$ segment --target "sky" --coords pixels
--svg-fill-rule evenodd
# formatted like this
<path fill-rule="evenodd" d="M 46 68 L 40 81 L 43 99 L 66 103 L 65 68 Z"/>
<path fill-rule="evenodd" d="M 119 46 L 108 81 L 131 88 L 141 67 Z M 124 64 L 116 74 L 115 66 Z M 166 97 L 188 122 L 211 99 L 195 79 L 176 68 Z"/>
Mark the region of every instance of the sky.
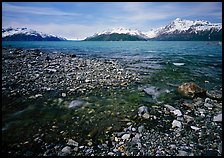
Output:
<path fill-rule="evenodd" d="M 178 18 L 190 20 L 205 20 L 214 23 L 222 23 L 222 2 L 2 2 L 2 27 L 25 27 L 45 33 L 52 34 L 64 37 L 68 39 L 83 39 L 94 34 L 95 33 L 118 27 L 122 27 L 130 29 L 137 29 L 144 32 L 148 31 L 151 29 L 167 25 L 172 21 Z"/>

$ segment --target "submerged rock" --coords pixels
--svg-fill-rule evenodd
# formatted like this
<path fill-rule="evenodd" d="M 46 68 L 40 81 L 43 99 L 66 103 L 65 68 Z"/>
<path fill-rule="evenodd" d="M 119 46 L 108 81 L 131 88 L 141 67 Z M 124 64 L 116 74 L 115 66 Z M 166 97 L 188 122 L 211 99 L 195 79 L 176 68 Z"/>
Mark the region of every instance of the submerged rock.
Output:
<path fill-rule="evenodd" d="M 185 83 L 181 85 L 178 87 L 178 91 L 182 96 L 190 98 L 194 98 L 196 96 L 205 96 L 206 94 L 206 90 L 200 87 L 196 84 L 192 82 L 188 82 L 190 83 Z"/>
<path fill-rule="evenodd" d="M 146 94 L 151 95 L 153 99 L 157 99 L 155 98 L 158 97 L 161 92 L 160 91 L 157 87 L 151 86 L 152 87 L 148 87 L 143 90 Z"/>
<path fill-rule="evenodd" d="M 85 102 L 81 100 L 74 100 L 69 104 L 68 108 L 74 108 L 82 106 Z"/>

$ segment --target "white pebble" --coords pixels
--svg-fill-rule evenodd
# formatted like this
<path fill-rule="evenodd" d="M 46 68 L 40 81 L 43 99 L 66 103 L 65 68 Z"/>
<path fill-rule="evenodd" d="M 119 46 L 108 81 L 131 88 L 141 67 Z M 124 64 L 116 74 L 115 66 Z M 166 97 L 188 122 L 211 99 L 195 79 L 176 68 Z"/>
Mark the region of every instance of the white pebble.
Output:
<path fill-rule="evenodd" d="M 130 138 L 130 134 L 124 134 L 121 138 L 124 140 L 126 140 Z"/>
<path fill-rule="evenodd" d="M 173 120 L 172 124 L 172 128 L 176 128 L 175 127 L 181 128 L 181 122 L 176 120 Z"/>
<path fill-rule="evenodd" d="M 199 128 L 194 126 L 190 126 L 191 128 L 192 129 L 196 131 L 201 129 Z"/>

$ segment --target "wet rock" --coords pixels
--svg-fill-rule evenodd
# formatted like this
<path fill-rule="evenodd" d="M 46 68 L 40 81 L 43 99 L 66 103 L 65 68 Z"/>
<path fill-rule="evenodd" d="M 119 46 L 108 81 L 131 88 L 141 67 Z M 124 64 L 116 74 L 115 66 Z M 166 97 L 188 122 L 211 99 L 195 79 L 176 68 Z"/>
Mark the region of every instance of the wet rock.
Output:
<path fill-rule="evenodd" d="M 194 118 L 190 116 L 186 115 L 183 115 L 183 116 L 187 123 L 195 121 L 194 120 Z"/>
<path fill-rule="evenodd" d="M 62 95 L 61 93 L 62 97 L 66 97 L 66 93 L 62 93 Z"/>
<path fill-rule="evenodd" d="M 191 128 L 192 129 L 196 131 L 200 130 L 201 129 L 195 126 L 190 126 Z"/>
<path fill-rule="evenodd" d="M 157 99 L 155 98 L 158 97 L 161 92 L 160 91 L 157 87 L 151 86 L 152 87 L 148 87 L 143 90 L 145 93 L 151 96 L 152 96 L 153 99 Z"/>
<path fill-rule="evenodd" d="M 138 108 L 138 114 L 143 115 L 144 113 L 148 113 L 148 107 L 144 106 L 142 106 Z"/>
<path fill-rule="evenodd" d="M 53 74 L 54 73 L 58 71 L 55 69 L 46 69 L 46 70 L 49 74 Z"/>
<path fill-rule="evenodd" d="M 163 105 L 168 109 L 170 110 L 168 111 L 173 111 L 177 109 L 172 106 L 167 104 Z"/>
<path fill-rule="evenodd" d="M 109 152 L 108 155 L 109 156 L 114 156 L 115 154 L 113 152 Z"/>
<path fill-rule="evenodd" d="M 173 114 L 177 116 L 182 116 L 182 115 L 181 111 L 177 109 L 177 110 L 172 111 Z"/>
<path fill-rule="evenodd" d="M 222 98 L 222 93 L 220 91 L 216 91 L 215 90 L 211 91 L 206 91 L 206 95 L 210 98 L 218 100 L 221 100 Z"/>
<path fill-rule="evenodd" d="M 142 125 L 138 127 L 138 132 L 141 133 L 144 131 L 144 126 Z"/>
<path fill-rule="evenodd" d="M 71 54 L 70 57 L 75 58 L 77 56 L 75 54 Z"/>
<path fill-rule="evenodd" d="M 187 152 L 182 150 L 178 150 L 178 152 L 177 156 L 188 156 L 188 153 Z"/>
<path fill-rule="evenodd" d="M 124 134 L 121 138 L 124 140 L 128 140 L 130 138 L 130 134 Z"/>
<path fill-rule="evenodd" d="M 218 122 L 222 122 L 222 114 L 219 114 L 213 117 L 213 121 Z"/>
<path fill-rule="evenodd" d="M 143 118 L 148 119 L 149 119 L 150 115 L 148 113 L 144 113 L 142 116 Z"/>
<path fill-rule="evenodd" d="M 69 139 L 67 145 L 69 145 L 77 147 L 79 143 L 71 139 Z"/>
<path fill-rule="evenodd" d="M 206 94 L 206 90 L 200 87 L 196 84 L 192 82 L 188 83 L 185 83 L 181 85 L 178 87 L 178 91 L 182 96 L 190 98 L 194 98 L 196 96 L 205 96 Z"/>
<path fill-rule="evenodd" d="M 98 133 L 98 129 L 96 128 L 93 129 L 89 132 L 88 137 L 92 138 L 93 137 Z"/>
<path fill-rule="evenodd" d="M 214 150 L 206 150 L 203 154 L 203 156 L 218 156 L 218 152 Z"/>
<path fill-rule="evenodd" d="M 143 117 L 145 119 L 149 119 L 150 115 L 149 117 L 148 108 L 149 107 L 143 106 L 142 106 L 138 108 L 138 116 Z"/>
<path fill-rule="evenodd" d="M 177 128 L 181 128 L 181 122 L 177 120 L 173 120 L 172 124 L 172 128 L 179 127 Z"/>
<path fill-rule="evenodd" d="M 187 108 L 185 109 L 193 110 L 194 108 L 194 104 L 186 103 L 181 104 L 183 105 L 183 107 Z"/>
<path fill-rule="evenodd" d="M 68 107 L 69 108 L 73 108 L 71 109 L 76 108 L 82 106 L 85 102 L 81 100 L 73 100 L 72 103 L 71 101 Z"/>
<path fill-rule="evenodd" d="M 71 147 L 67 146 L 65 147 L 61 150 L 61 152 L 60 156 L 66 156 L 70 154 L 71 154 L 72 150 Z"/>

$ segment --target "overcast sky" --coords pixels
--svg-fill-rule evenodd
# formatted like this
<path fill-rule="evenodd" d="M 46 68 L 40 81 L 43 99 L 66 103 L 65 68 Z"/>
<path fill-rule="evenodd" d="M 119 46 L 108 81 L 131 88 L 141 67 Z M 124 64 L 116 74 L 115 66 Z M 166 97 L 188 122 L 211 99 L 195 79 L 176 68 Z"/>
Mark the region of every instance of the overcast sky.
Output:
<path fill-rule="evenodd" d="M 2 23 L 3 27 L 25 27 L 46 33 L 58 35 L 70 39 L 82 39 L 95 33 L 116 27 L 123 27 L 133 29 L 137 29 L 141 31 L 148 31 L 153 28 L 160 27 L 166 25 L 178 17 L 183 19 L 194 20 L 206 20 L 213 23 L 222 23 L 222 2 L 2 2 Z"/>

